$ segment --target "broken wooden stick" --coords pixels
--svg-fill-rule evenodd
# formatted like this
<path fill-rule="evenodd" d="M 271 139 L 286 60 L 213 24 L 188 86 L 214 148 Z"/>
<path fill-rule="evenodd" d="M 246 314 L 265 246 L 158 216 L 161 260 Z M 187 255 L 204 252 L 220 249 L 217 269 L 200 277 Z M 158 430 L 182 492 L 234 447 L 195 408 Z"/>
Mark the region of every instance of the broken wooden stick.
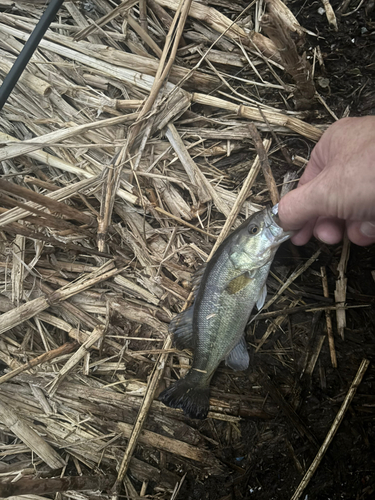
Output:
<path fill-rule="evenodd" d="M 337 369 L 337 360 L 335 348 L 335 344 L 333 334 L 333 329 L 331 316 L 330 312 L 327 308 L 325 311 L 327 331 L 328 340 L 332 366 Z M 329 296 L 328 282 L 327 277 L 326 270 L 324 266 L 321 267 L 321 272 L 323 291 L 324 297 L 328 298 Z"/>
<path fill-rule="evenodd" d="M 60 356 L 71 353 L 78 345 L 77 343 L 68 342 L 57 348 L 49 351 L 33 359 L 27 363 L 23 365 L 0 377 L 0 384 L 8 381 L 20 373 L 27 370 Z"/>

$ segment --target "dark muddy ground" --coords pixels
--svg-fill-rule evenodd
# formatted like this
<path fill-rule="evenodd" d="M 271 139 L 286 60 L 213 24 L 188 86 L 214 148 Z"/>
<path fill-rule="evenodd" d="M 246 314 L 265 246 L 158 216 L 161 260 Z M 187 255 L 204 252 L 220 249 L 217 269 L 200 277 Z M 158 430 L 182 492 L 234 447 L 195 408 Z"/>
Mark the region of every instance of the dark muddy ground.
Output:
<path fill-rule="evenodd" d="M 369 305 L 368 307 L 348 309 L 344 341 L 335 334 L 335 340 L 338 368 L 332 369 L 327 339 L 325 340 L 312 376 L 301 375 L 321 335 L 326 335 L 325 312 L 301 313 L 290 316 L 256 354 L 253 348 L 251 368 L 239 376 L 219 371 L 213 382 L 213 392 L 229 391 L 243 399 L 254 395 L 264 397 L 265 402 L 273 399 L 273 391 L 278 391 L 294 410 L 309 432 L 309 437 L 296 427 L 285 409 L 277 406 L 274 414 L 268 419 L 244 419 L 239 428 L 228 429 L 228 423 L 219 424 L 206 421 L 198 425 L 198 430 L 218 444 L 213 446 L 218 458 L 228 466 L 221 477 L 200 477 L 198 471 L 187 475 L 180 494 L 183 499 L 229 500 L 234 499 L 275 500 L 290 499 L 330 428 L 363 357 L 372 362 L 345 418 L 325 457 L 302 497 L 306 499 L 375 499 L 375 345 L 375 282 L 370 273 L 375 269 L 375 247 L 362 248 L 352 245 L 347 269 L 348 287 L 348 305 Z M 338 18 L 338 33 L 329 28 L 325 14 L 319 14 L 322 2 L 294 1 L 287 4 L 304 27 L 319 34 L 318 38 L 308 37 L 305 48 L 310 56 L 318 44 L 324 60 L 324 67 L 316 61 L 315 76 L 317 88 L 337 117 L 375 114 L 375 10 L 373 1 L 364 1 L 356 13 L 342 17 L 337 9 L 343 2 L 331 1 Z M 319 258 L 292 286 L 293 291 L 303 293 L 305 304 L 314 303 L 323 296 L 319 267 L 326 266 L 331 300 L 333 295 L 342 246 L 333 247 L 323 246 Z M 318 242 L 313 241 L 298 250 L 287 244 L 279 253 L 273 267 L 274 272 L 281 277 L 284 267 L 305 261 L 320 247 Z M 255 328 L 249 326 L 247 338 L 251 346 L 255 346 L 269 324 L 260 321 Z M 332 121 L 323 106 L 318 105 L 310 113 L 311 119 L 325 123 Z M 287 143 L 292 153 L 305 154 L 310 144 L 291 140 Z M 353 11 L 360 3 L 351 1 L 345 13 Z M 271 167 L 277 172 L 277 158 Z M 280 173 L 284 169 L 280 158 Z"/>

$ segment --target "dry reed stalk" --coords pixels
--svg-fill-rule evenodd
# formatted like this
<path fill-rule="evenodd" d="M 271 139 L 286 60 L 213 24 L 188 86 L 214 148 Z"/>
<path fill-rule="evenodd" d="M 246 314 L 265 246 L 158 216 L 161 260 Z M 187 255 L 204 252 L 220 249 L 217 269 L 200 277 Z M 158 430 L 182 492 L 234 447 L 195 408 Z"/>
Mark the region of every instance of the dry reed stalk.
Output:
<path fill-rule="evenodd" d="M 210 260 L 220 245 L 229 234 L 235 220 L 240 212 L 242 206 L 244 202 L 249 195 L 251 189 L 255 181 L 260 169 L 260 165 L 259 156 L 256 157 L 250 169 L 239 194 L 234 205 L 233 206 L 231 211 L 227 218 L 219 236 L 214 245 L 207 260 Z M 271 145 L 271 140 L 265 138 L 263 145 L 265 151 L 267 152 Z"/>
<path fill-rule="evenodd" d="M 13 370 L 20 368 L 23 364 L 18 361 L 10 354 L 8 346 L 0 337 L 0 359 L 5 365 L 9 367 Z"/>
<path fill-rule="evenodd" d="M 24 236 L 30 239 L 48 243 L 56 247 L 67 251 L 71 250 L 79 254 L 85 253 L 90 255 L 94 255 L 113 260 L 114 256 L 108 253 L 100 252 L 94 249 L 70 243 L 65 243 L 60 241 L 56 238 L 47 236 L 39 231 L 33 231 L 28 229 L 23 225 L 15 223 L 6 224 L 6 231 L 11 234 Z M 44 220 L 34 217 L 31 221 L 41 226 L 41 227 L 45 225 Z M 116 260 L 128 262 L 128 259 L 124 259 L 119 256 L 115 256 Z M 75 234 L 74 238 L 80 237 Z M 30 223 L 30 219 L 26 219 Z M 81 237 L 85 237 L 83 233 Z M 70 235 L 71 231 L 69 231 Z"/>
<path fill-rule="evenodd" d="M 23 287 L 24 283 L 25 267 L 24 263 L 25 259 L 25 237 L 21 235 L 17 235 L 13 243 L 13 255 L 12 278 L 12 302 L 18 307 L 23 298 L 24 291 Z"/>
<path fill-rule="evenodd" d="M 40 47 L 85 65 L 97 71 L 102 74 L 121 80 L 131 85 L 134 85 L 143 90 L 149 91 L 153 85 L 154 77 L 129 69 L 113 65 L 96 58 L 96 53 L 92 51 L 92 56 L 88 56 L 76 50 L 68 48 L 60 44 L 51 42 L 43 38 L 40 43 Z M 26 41 L 29 37 L 29 35 L 11 27 L 0 23 L 0 32 L 12 35 Z M 168 84 L 167 86 L 168 90 L 173 88 L 173 84 Z M 108 60 L 108 54 L 105 59 Z"/>
<path fill-rule="evenodd" d="M 325 310 L 332 311 L 336 311 L 342 307 L 343 306 L 339 306 L 339 308 L 336 304 L 335 306 L 326 306 L 316 307 L 312 307 L 306 310 L 309 312 L 321 311 Z M 346 311 L 348 309 L 366 308 L 372 306 L 369 304 L 359 304 L 361 305 L 345 306 Z"/>
<path fill-rule="evenodd" d="M 280 197 L 272 171 L 268 160 L 266 148 L 265 150 L 262 140 L 256 127 L 253 122 L 248 125 L 249 131 L 254 143 L 259 159 L 263 174 L 265 178 L 266 182 L 270 195 L 271 200 L 273 205 L 276 205 L 279 201 Z"/>
<path fill-rule="evenodd" d="M 219 462 L 214 460 L 212 454 L 204 449 L 200 449 L 185 442 L 158 434 L 154 432 L 143 430 L 139 437 L 139 443 L 154 447 L 182 457 L 191 459 L 195 461 L 200 462 L 206 466 L 208 466 L 210 471 L 217 473 L 221 468 Z M 116 430 L 129 439 L 131 437 L 133 430 L 133 426 L 119 421 L 116 425 Z"/>
<path fill-rule="evenodd" d="M 323 443 L 309 468 L 291 498 L 291 500 L 298 500 L 301 496 L 306 487 L 315 473 L 338 429 L 352 401 L 359 386 L 370 363 L 367 359 L 363 359 L 360 366 L 345 398 Z"/>
<path fill-rule="evenodd" d="M 235 40 L 241 40 L 243 44 L 252 47 L 249 38 L 259 51 L 267 57 L 272 58 L 277 60 L 277 50 L 272 41 L 260 34 L 254 31 L 249 35 L 237 24 L 214 8 L 192 1 L 189 13 L 190 16 L 206 23 L 215 30 Z M 155 0 L 158 4 L 176 11 L 179 4 L 178 0 Z"/>
<path fill-rule="evenodd" d="M 52 91 L 51 84 L 34 75 L 28 71 L 24 71 L 20 78 L 20 82 L 24 84 L 28 87 L 33 91 L 44 97 L 49 95 Z M 0 69 L 5 75 L 8 74 L 13 65 L 14 61 L 8 60 L 4 58 L 0 62 Z"/>
<path fill-rule="evenodd" d="M 95 177 L 81 181 L 57 190 L 53 192 L 45 195 L 53 200 L 61 201 L 69 198 L 85 189 L 91 189 L 97 186 L 101 179 L 95 176 Z M 0 215 L 0 227 L 5 226 L 13 222 L 24 218 L 28 216 L 29 212 L 26 210 L 17 208 L 13 208 L 4 213 Z M 41 208 L 37 205 L 32 203 L 32 206 L 36 208 Z"/>
<path fill-rule="evenodd" d="M 68 172 L 78 175 L 80 177 L 90 178 L 94 175 L 79 168 L 74 165 L 63 160 L 55 156 L 49 154 L 42 151 L 33 151 L 35 152 L 26 153 L 26 155 L 32 158 L 45 164 L 62 170 Z M 18 139 L 2 132 L 0 132 L 0 140 L 1 144 L 23 142 Z"/>
<path fill-rule="evenodd" d="M 90 226 L 95 225 L 95 220 L 90 216 L 70 206 L 55 200 L 52 198 L 41 194 L 13 183 L 0 179 L 0 190 L 7 192 L 33 202 L 50 210 L 50 212 L 55 212 L 64 216 L 69 219 L 74 219 Z"/>
<path fill-rule="evenodd" d="M 136 284 L 132 281 L 120 274 L 114 277 L 114 282 L 121 286 L 122 290 L 130 292 L 130 294 L 143 299 L 145 302 L 157 305 L 159 305 L 160 301 L 155 295 L 144 288 Z"/>
<path fill-rule="evenodd" d="M 333 27 L 336 32 L 338 31 L 338 28 L 336 16 L 331 4 L 329 0 L 321 0 L 323 4 L 326 14 L 327 19 L 329 24 Z"/>
<path fill-rule="evenodd" d="M 5 425 L 10 430 L 31 450 L 35 453 L 48 465 L 53 469 L 59 469 L 65 465 L 65 461 L 60 456 L 44 439 L 38 435 L 22 417 L 12 408 L 3 401 L 0 400 L 0 419 Z"/>
<path fill-rule="evenodd" d="M 167 330 L 166 325 L 156 318 L 152 313 L 152 311 L 148 310 L 147 307 L 140 307 L 135 304 L 132 304 L 124 300 L 119 299 L 111 301 L 110 305 L 113 310 L 116 311 L 124 317 L 131 321 L 141 324 L 145 324 L 155 329 L 155 331 L 159 332 L 159 335 L 163 336 L 167 334 Z"/>
<path fill-rule="evenodd" d="M 285 24 L 285 18 L 281 16 L 278 7 L 272 2 L 268 4 L 268 14 L 263 15 L 262 20 L 262 27 L 271 40 L 273 41 L 279 52 L 280 58 L 285 69 L 292 77 L 296 84 L 295 99 L 296 109 L 309 109 L 312 107 L 315 94 L 315 86 L 312 75 L 311 67 L 305 55 L 299 56 L 296 45 L 290 33 L 288 24 Z"/>
<path fill-rule="evenodd" d="M 159 207 L 154 207 L 154 210 L 160 213 L 161 214 L 166 216 L 174 220 L 187 227 L 203 234 L 210 237 L 211 238 L 216 238 L 216 236 L 211 234 L 206 231 L 202 230 L 202 229 L 191 224 L 179 218 Z"/>
<path fill-rule="evenodd" d="M 143 27 L 139 25 L 132 15 L 128 15 L 127 20 L 129 24 L 134 30 L 142 39 L 153 51 L 160 58 L 162 54 L 162 50 L 160 48 L 154 41 L 149 34 L 145 31 Z"/>
<path fill-rule="evenodd" d="M 25 221 L 33 224 L 38 227 L 45 227 L 51 229 L 57 229 L 59 234 L 63 236 L 75 234 L 77 239 L 81 239 L 84 237 L 92 238 L 92 234 L 89 229 L 86 229 L 82 226 L 77 226 L 61 218 L 50 215 L 46 212 L 44 212 L 24 203 L 19 202 L 15 199 L 2 194 L 2 199 L 4 204 L 13 207 L 19 207 L 37 215 L 37 217 L 32 216 L 25 219 Z M 7 226 L 7 230 L 11 230 L 11 227 L 16 233 L 19 229 L 22 235 L 23 229 L 22 230 L 23 223 L 18 224 L 14 223 Z M 66 205 L 62 203 L 62 205 Z"/>
<path fill-rule="evenodd" d="M 69 335 L 71 331 L 72 331 L 76 332 L 78 336 L 77 329 L 73 327 L 66 321 L 61 318 L 58 317 L 44 311 L 39 313 L 36 317 L 40 320 L 48 323 L 58 328 L 63 331 L 67 332 Z"/>
<path fill-rule="evenodd" d="M 296 18 L 287 6 L 282 0 L 266 0 L 266 4 L 269 9 L 278 12 L 279 17 L 282 21 L 283 25 L 289 29 L 290 31 L 295 32 L 300 36 L 304 36 L 307 30 L 303 29 L 300 24 Z"/>
<path fill-rule="evenodd" d="M 63 355 L 68 354 L 75 350 L 78 344 L 72 343 L 66 343 L 57 348 L 49 351 L 29 361 L 25 364 L 0 377 L 0 384 L 8 381 L 23 371 L 28 370 L 34 367 Z"/>
<path fill-rule="evenodd" d="M 98 491 L 103 492 L 108 491 L 115 476 L 107 475 L 81 475 L 77 476 L 71 476 L 56 478 L 32 478 L 28 477 L 20 478 L 18 481 L 4 484 L 0 483 L 0 492 L 1 498 L 10 498 L 10 500 L 47 500 L 47 498 L 38 495 L 51 494 L 61 495 L 59 494 L 65 491 L 72 491 L 76 492 L 87 491 Z M 31 490 L 34 494 L 28 494 Z M 80 495 L 81 499 L 84 496 Z"/>
<path fill-rule="evenodd" d="M 256 348 L 255 352 L 258 352 L 271 335 L 278 329 L 276 328 L 280 328 L 283 322 L 287 319 L 288 315 L 283 314 L 278 316 L 277 316 L 268 326 L 266 331 L 260 340 Z M 300 301 L 300 299 L 295 299 L 297 300 L 292 301 L 289 307 L 292 309 L 295 308 Z"/>
<path fill-rule="evenodd" d="M 86 19 L 77 7 L 72 1 L 65 1 L 64 6 L 70 14 L 75 23 L 82 28 L 86 28 L 90 26 L 87 20 Z M 87 37 L 90 42 L 94 44 L 100 44 L 101 42 L 100 38 L 98 36 L 94 35 L 88 35 Z"/>
<path fill-rule="evenodd" d="M 325 312 L 327 331 L 328 340 L 331 359 L 332 366 L 337 369 L 337 359 L 336 355 L 334 338 L 333 333 L 332 321 L 330 311 L 326 309 Z M 321 268 L 321 272 L 323 291 L 324 297 L 328 298 L 329 296 L 328 282 L 327 278 L 326 269 L 323 265 Z"/>
<path fill-rule="evenodd" d="M 263 310 L 268 309 L 277 299 L 290 285 L 294 280 L 308 269 L 316 260 L 322 251 L 319 248 L 313 255 L 310 259 L 309 259 L 301 266 L 290 275 L 290 276 L 285 282 L 274 296 L 264 305 Z M 255 316 L 254 320 L 257 317 Z"/>
<path fill-rule="evenodd" d="M 346 270 L 349 257 L 350 253 L 350 241 L 345 233 L 343 242 L 343 246 L 341 255 L 337 270 L 338 274 L 338 277 L 336 281 L 335 296 L 335 300 L 337 307 L 336 313 L 337 327 L 338 332 L 341 338 L 344 339 L 344 332 L 346 325 L 346 315 L 345 308 L 347 285 Z"/>
<path fill-rule="evenodd" d="M 130 459 L 134 451 L 153 400 L 158 386 L 163 374 L 165 365 L 169 353 L 160 354 L 154 366 L 153 372 L 149 379 L 147 389 L 134 426 L 125 452 L 119 469 L 117 478 L 112 489 L 113 499 L 118 498 L 119 491 L 123 480 L 129 467 Z M 166 350 L 170 348 L 172 344 L 171 336 L 167 336 L 163 345 L 163 349 Z"/>
<path fill-rule="evenodd" d="M 201 203 L 206 203 L 212 200 L 211 193 L 213 192 L 212 196 L 214 196 L 217 207 L 220 211 L 226 210 L 222 205 L 214 190 L 204 175 L 197 166 L 191 157 L 183 142 L 174 125 L 170 123 L 166 132 L 166 136 L 170 142 L 179 158 L 187 173 L 192 184 L 196 186 L 199 198 Z"/>
<path fill-rule="evenodd" d="M 322 348 L 326 337 L 325 335 L 320 335 L 314 351 L 307 366 L 305 371 L 306 375 L 311 376 L 313 373 Z"/>
<path fill-rule="evenodd" d="M 108 13 L 91 25 L 85 28 L 78 32 L 74 38 L 78 41 L 85 38 L 107 24 L 114 19 L 120 14 L 125 12 L 132 8 L 137 2 L 139 0 L 123 0 L 121 4 L 114 8 Z"/>
<path fill-rule="evenodd" d="M 109 60 L 113 64 L 154 76 L 158 67 L 158 62 L 148 54 L 138 55 L 121 51 L 112 47 L 101 44 L 93 44 L 85 42 L 76 42 L 73 38 L 48 31 L 41 43 L 46 48 L 55 51 L 57 46 L 61 45 L 61 51 L 64 52 L 64 47 L 68 47 L 73 50 L 91 57 L 105 62 Z M 189 70 L 179 65 L 174 65 L 171 69 L 170 80 L 176 84 L 182 79 L 189 75 L 189 81 L 186 85 L 208 90 L 215 88 L 218 83 L 217 78 L 199 71 L 195 71 L 191 76 Z M 12 22 L 12 16 L 0 13 L 0 19 Z M 32 30 L 32 26 L 23 23 L 22 27 L 30 31 Z M 24 33 L 19 30 L 19 34 Z M 47 42 L 50 40 L 55 43 Z"/>
<path fill-rule="evenodd" d="M 155 102 L 158 95 L 168 76 L 176 56 L 178 46 L 190 7 L 192 0 L 182 0 L 179 5 L 165 41 L 165 43 L 162 54 L 159 61 L 159 65 L 148 97 L 143 105 L 138 119 L 138 123 L 131 130 L 130 135 L 128 138 L 128 149 L 130 150 L 137 134 L 139 132 L 141 125 L 139 122 L 151 109 Z"/>
<path fill-rule="evenodd" d="M 27 141 L 19 141 L 16 145 L 4 146 L 0 151 L 0 162 L 14 157 L 29 153 L 47 146 L 51 143 L 62 141 L 68 138 L 77 136 L 91 130 L 120 124 L 132 121 L 135 117 L 131 114 L 116 117 L 76 126 L 72 126 L 66 129 L 54 131 L 40 137 L 36 137 Z"/>
<path fill-rule="evenodd" d="M 99 251 L 104 251 L 107 232 L 112 218 L 112 213 L 116 195 L 120 182 L 120 177 L 122 169 L 121 162 L 123 157 L 121 152 L 110 165 L 105 168 L 103 175 L 103 180 L 100 204 L 100 213 L 98 219 L 97 244 Z"/>
<path fill-rule="evenodd" d="M 57 157 L 43 151 L 32 151 L 34 152 L 24 153 L 24 154 L 29 157 L 63 171 L 75 174 L 79 177 L 82 177 L 92 179 L 96 177 L 95 175 L 80 168 Z M 133 204 L 138 204 L 139 201 L 138 197 L 123 189 L 119 188 L 117 194 L 120 198 Z M 23 142 L 5 133 L 0 132 L 0 140 L 5 143 L 12 142 Z M 25 182 L 27 182 L 27 177 L 25 177 Z M 32 182 L 35 182 L 34 177 Z"/>
<path fill-rule="evenodd" d="M 103 337 L 104 333 L 104 328 L 101 326 L 97 326 L 94 330 L 89 336 L 89 337 L 80 347 L 70 358 L 64 366 L 58 373 L 56 377 L 50 385 L 48 391 L 51 397 L 56 393 L 58 387 L 64 379 L 69 373 L 81 360 L 88 352 L 91 347 Z"/>
<path fill-rule="evenodd" d="M 1 334 L 35 316 L 49 307 L 67 299 L 85 290 L 122 272 L 122 269 L 112 269 L 107 272 L 108 264 L 105 264 L 102 269 L 81 278 L 80 282 L 76 283 L 70 284 L 52 292 L 49 296 L 42 296 L 32 300 L 0 316 L 0 334 Z M 109 265 L 113 265 L 110 261 Z"/>
<path fill-rule="evenodd" d="M 203 105 L 216 107 L 230 111 L 236 114 L 237 116 L 251 120 L 262 122 L 264 121 L 262 114 L 257 108 L 249 106 L 234 104 L 228 101 L 215 97 L 198 93 L 192 93 L 192 102 L 198 103 Z M 306 123 L 296 118 L 277 112 L 271 112 L 267 110 L 263 110 L 263 112 L 270 124 L 286 127 L 303 136 L 311 140 L 315 141 L 319 140 L 323 132 L 315 126 Z"/>

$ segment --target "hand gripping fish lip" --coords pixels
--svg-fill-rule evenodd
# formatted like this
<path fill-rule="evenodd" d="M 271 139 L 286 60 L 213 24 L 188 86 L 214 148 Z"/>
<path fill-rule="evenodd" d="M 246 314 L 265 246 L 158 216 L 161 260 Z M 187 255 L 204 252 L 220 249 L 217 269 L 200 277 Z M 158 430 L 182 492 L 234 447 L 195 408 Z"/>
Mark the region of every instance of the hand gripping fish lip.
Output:
<path fill-rule="evenodd" d="M 280 244 L 292 237 L 295 233 L 295 231 L 286 231 L 281 227 L 280 220 L 278 216 L 278 209 L 279 203 L 273 206 L 270 210 L 270 217 L 272 221 L 270 228 L 271 232 L 277 239 L 276 245 Z M 278 236 L 282 236 L 279 239 Z M 272 230 L 273 227 L 273 232 Z"/>
<path fill-rule="evenodd" d="M 266 209 L 266 215 L 264 233 L 268 240 L 272 243 L 271 248 L 277 247 L 283 242 L 289 239 L 293 234 L 293 232 L 285 231 L 282 228 L 279 223 L 278 212 L 278 204 L 273 207 Z"/>

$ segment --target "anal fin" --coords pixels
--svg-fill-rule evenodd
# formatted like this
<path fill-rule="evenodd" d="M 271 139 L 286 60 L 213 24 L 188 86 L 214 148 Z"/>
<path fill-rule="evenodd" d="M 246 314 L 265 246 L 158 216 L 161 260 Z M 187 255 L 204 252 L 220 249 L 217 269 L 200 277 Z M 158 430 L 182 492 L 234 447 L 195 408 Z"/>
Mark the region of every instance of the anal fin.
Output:
<path fill-rule="evenodd" d="M 249 355 L 247 350 L 245 338 L 243 336 L 237 345 L 236 345 L 226 358 L 225 361 L 226 365 L 236 371 L 240 371 L 248 369 L 249 364 Z"/>

